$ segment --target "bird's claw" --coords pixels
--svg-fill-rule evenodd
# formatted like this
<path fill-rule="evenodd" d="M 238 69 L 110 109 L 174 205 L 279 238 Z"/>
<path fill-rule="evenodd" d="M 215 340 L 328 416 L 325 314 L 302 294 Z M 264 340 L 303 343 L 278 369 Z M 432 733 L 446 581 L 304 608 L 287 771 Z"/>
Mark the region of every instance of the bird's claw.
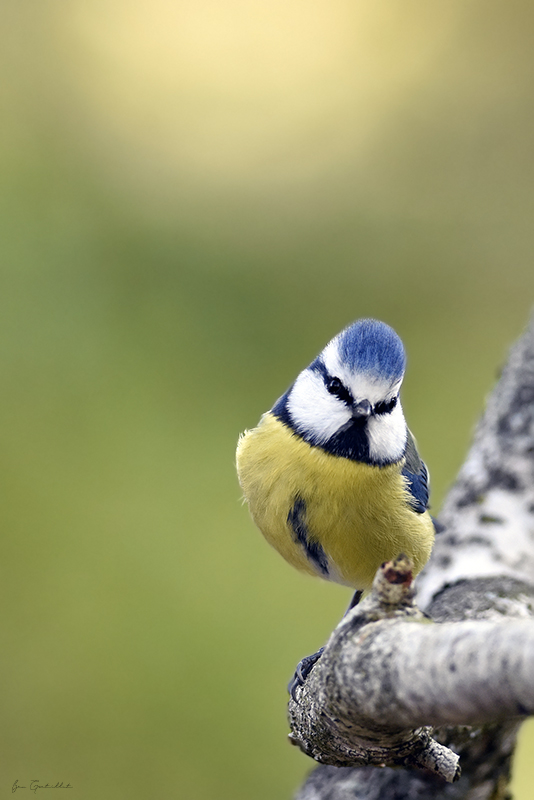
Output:
<path fill-rule="evenodd" d="M 324 650 L 324 646 L 314 654 L 304 657 L 298 664 L 291 680 L 288 685 L 288 691 L 292 699 L 296 702 L 296 690 L 298 687 L 303 685 L 307 677 L 321 656 Z"/>

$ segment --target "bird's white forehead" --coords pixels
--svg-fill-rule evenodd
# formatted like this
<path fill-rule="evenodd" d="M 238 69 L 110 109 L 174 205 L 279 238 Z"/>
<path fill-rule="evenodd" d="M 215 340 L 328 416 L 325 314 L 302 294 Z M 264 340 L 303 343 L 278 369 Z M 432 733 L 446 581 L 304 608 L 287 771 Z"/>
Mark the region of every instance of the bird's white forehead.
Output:
<path fill-rule="evenodd" d="M 396 381 L 371 373 L 354 372 L 341 358 L 334 338 L 324 349 L 322 355 L 323 362 L 329 374 L 333 377 L 338 377 L 351 393 L 355 401 L 367 399 L 372 405 L 390 398 L 398 392 L 402 383 L 402 377 Z"/>

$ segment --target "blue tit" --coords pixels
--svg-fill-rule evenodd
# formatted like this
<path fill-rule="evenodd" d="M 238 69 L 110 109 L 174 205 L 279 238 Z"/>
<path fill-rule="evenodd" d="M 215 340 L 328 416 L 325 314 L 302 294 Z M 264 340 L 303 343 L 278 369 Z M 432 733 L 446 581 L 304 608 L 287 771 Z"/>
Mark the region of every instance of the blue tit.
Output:
<path fill-rule="evenodd" d="M 404 347 L 398 335 L 385 323 L 371 319 L 360 319 L 339 333 L 298 377 L 255 428 L 240 435 L 237 450 L 237 475 L 254 521 L 269 543 L 292 565 L 303 572 L 357 589 L 353 603 L 357 602 L 362 591 L 370 589 L 376 570 L 384 562 L 404 553 L 412 559 L 416 575 L 430 557 L 435 531 L 428 509 L 428 473 L 405 421 L 399 395 L 406 364 Z"/>

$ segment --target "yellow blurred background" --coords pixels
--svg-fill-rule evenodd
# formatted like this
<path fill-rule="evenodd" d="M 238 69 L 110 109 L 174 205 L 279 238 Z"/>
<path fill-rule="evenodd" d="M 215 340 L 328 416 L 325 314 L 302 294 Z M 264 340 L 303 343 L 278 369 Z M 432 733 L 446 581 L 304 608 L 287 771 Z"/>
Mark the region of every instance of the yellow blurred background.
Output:
<path fill-rule="evenodd" d="M 395 0 L 225 0 L 3 0 L 0 84 L 0 304 L 1 726 L 0 793 L 7 795 L 14 781 L 71 782 L 76 799 L 161 796 L 202 800 L 289 799 L 314 764 L 286 743 L 285 686 L 299 658 L 317 649 L 342 615 L 351 592 L 299 576 L 265 545 L 242 506 L 232 460 L 239 431 L 253 425 L 332 335 L 358 316 L 375 316 L 393 325 L 405 341 L 410 363 L 403 396 L 406 415 L 432 473 L 435 512 L 465 455 L 472 428 L 510 343 L 521 333 L 534 300 L 534 99 L 534 9 L 523 2 Z M 524 726 L 514 777 L 516 800 L 531 799 L 533 727 Z"/>

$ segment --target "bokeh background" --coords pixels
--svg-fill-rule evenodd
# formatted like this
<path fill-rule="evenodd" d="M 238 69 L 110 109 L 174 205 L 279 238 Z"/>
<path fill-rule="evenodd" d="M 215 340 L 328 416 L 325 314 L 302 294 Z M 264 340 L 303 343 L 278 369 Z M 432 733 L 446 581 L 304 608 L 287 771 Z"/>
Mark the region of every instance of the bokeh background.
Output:
<path fill-rule="evenodd" d="M 410 354 L 403 404 L 433 478 L 435 512 L 463 459 L 477 417 L 509 346 L 523 329 L 534 301 L 534 10 L 529 2 L 393 0 L 91 0 L 2 0 L 0 64 L 0 521 L 1 527 L 0 796 L 9 796 L 14 781 L 71 782 L 75 799 L 173 797 L 194 800 L 288 799 L 314 764 L 286 743 L 285 685 L 298 659 L 319 647 L 342 614 L 351 592 L 297 575 L 264 543 L 242 506 L 233 464 L 237 433 L 253 425 L 332 335 L 358 316 L 377 316 L 397 328 Z M 526 724 L 515 762 L 516 800 L 532 797 L 534 729 Z"/>

